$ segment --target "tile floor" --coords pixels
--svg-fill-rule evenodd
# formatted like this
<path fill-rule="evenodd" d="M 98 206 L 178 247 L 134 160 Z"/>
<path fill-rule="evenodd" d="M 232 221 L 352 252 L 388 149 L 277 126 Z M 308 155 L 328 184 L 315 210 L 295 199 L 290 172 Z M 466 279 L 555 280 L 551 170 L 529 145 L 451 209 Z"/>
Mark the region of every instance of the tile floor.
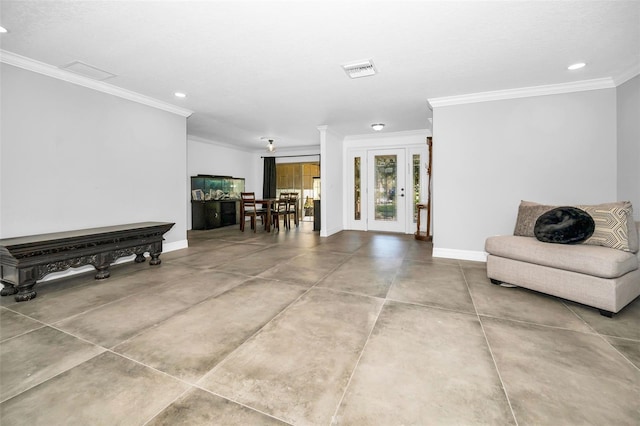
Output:
<path fill-rule="evenodd" d="M 6 296 L 0 302 L 0 423 L 4 425 L 283 425 L 502 425 L 640 425 L 640 298 L 611 320 L 600 316 L 596 310 L 522 289 L 490 285 L 483 263 L 431 258 L 431 244 L 414 240 L 411 235 L 347 232 L 321 239 L 306 222 L 300 228 L 276 233 L 240 232 L 237 227 L 189 232 L 190 248 L 163 254 L 160 267 L 127 263 L 113 267 L 110 279 L 97 283 L 90 273 L 38 285 L 38 298 L 21 304 Z"/>

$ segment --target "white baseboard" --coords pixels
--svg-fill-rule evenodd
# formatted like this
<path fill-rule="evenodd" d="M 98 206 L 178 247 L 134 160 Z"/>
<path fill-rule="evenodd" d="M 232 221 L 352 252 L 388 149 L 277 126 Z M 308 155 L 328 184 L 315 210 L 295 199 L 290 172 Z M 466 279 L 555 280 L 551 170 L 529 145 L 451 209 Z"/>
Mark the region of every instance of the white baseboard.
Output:
<path fill-rule="evenodd" d="M 163 243 L 163 253 L 188 248 L 188 240 L 186 239 L 184 240 L 178 241 L 170 243 Z"/>
<path fill-rule="evenodd" d="M 328 229 L 321 227 L 320 233 L 320 237 L 327 237 L 337 233 L 343 231 L 343 228 L 335 227 L 337 228 Z"/>
<path fill-rule="evenodd" d="M 453 249 L 439 248 L 433 247 L 433 257 L 473 261 L 486 262 L 487 258 L 487 253 L 483 251 L 474 251 Z"/>

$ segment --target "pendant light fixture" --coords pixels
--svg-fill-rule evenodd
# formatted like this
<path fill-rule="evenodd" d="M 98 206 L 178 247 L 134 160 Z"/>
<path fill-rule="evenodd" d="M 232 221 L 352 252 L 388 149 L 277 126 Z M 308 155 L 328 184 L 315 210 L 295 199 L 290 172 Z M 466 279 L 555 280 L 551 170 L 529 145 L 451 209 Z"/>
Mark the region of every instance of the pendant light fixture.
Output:
<path fill-rule="evenodd" d="M 261 141 L 265 141 L 268 143 L 267 144 L 266 148 L 267 152 L 271 152 L 271 153 L 276 151 L 276 148 L 274 144 L 274 140 L 275 140 L 273 136 L 263 136 L 259 138 Z"/>
<path fill-rule="evenodd" d="M 268 141 L 267 150 L 269 152 L 275 152 L 276 149 L 274 145 L 273 144 L 273 139 L 269 139 Z"/>

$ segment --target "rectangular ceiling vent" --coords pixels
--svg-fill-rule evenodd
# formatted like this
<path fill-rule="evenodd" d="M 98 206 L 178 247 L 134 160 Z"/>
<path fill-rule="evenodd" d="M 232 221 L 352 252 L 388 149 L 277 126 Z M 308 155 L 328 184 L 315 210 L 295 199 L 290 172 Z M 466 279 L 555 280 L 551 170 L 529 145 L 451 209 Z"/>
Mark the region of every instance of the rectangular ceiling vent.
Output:
<path fill-rule="evenodd" d="M 376 75 L 377 71 L 372 60 L 367 60 L 359 62 L 345 65 L 342 66 L 347 75 L 352 79 Z"/>
<path fill-rule="evenodd" d="M 71 63 L 60 67 L 60 69 L 66 70 L 75 73 L 95 80 L 102 81 L 115 77 L 116 75 L 103 70 L 80 61 L 75 61 Z"/>

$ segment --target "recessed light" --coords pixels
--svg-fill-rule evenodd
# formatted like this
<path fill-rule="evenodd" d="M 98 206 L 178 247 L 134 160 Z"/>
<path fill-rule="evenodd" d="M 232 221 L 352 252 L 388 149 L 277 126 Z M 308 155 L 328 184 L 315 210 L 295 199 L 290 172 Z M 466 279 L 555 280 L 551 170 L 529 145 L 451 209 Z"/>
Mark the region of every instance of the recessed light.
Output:
<path fill-rule="evenodd" d="M 0 33 L 6 33 L 9 31 L 3 27 L 0 26 Z"/>
<path fill-rule="evenodd" d="M 179 92 L 175 92 L 174 95 L 179 98 L 186 98 L 187 95 L 185 93 Z"/>
<path fill-rule="evenodd" d="M 582 63 L 577 63 L 573 64 L 568 67 L 568 70 L 576 70 L 582 68 L 586 66 L 586 63 L 580 62 Z"/>
<path fill-rule="evenodd" d="M 378 123 L 376 124 L 372 124 L 371 126 L 374 131 L 381 131 L 385 126 L 386 125 L 382 123 Z"/>

